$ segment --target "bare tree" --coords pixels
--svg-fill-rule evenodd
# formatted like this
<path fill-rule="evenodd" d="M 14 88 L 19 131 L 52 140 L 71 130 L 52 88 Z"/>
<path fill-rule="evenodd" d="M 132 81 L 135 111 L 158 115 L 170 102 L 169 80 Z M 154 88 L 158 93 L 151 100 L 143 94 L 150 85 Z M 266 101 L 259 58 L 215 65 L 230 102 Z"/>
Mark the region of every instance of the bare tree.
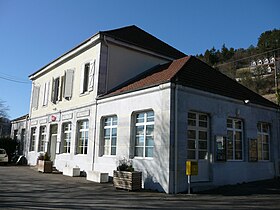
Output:
<path fill-rule="evenodd" d="M 8 106 L 5 105 L 5 101 L 4 101 L 0 99 L 0 121 L 5 118 L 8 118 L 8 113 L 9 109 Z"/>

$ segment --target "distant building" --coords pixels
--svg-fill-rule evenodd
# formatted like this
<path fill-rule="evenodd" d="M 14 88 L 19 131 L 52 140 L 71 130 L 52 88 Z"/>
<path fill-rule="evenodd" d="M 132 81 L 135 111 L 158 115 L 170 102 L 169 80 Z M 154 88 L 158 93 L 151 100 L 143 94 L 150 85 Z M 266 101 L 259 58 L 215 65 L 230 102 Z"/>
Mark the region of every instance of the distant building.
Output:
<path fill-rule="evenodd" d="M 124 157 L 131 159 L 136 170 L 142 171 L 143 187 L 171 193 L 187 191 L 186 160 L 198 161 L 198 176 L 193 176 L 192 180 L 196 186 L 210 185 L 215 186 L 272 178 L 279 175 L 279 107 L 231 79 L 194 57 L 186 55 L 135 26 L 122 28 L 98 33 L 29 76 L 33 85 L 28 125 L 27 158 L 30 165 L 35 165 L 39 154 L 49 152 L 56 168 L 61 171 L 66 167 L 80 167 L 81 170 L 106 172 L 111 176 L 116 168 L 118 160 Z"/>
<path fill-rule="evenodd" d="M 11 121 L 11 138 L 17 141 L 19 144 L 17 151 L 19 155 L 27 155 L 28 149 L 26 148 L 27 142 L 26 135 L 28 128 L 28 123 L 29 115 L 27 114 L 25 115 L 24 115 Z"/>
<path fill-rule="evenodd" d="M 11 126 L 10 120 L 7 118 L 1 118 L 0 116 L 0 138 L 6 138 L 10 136 Z"/>

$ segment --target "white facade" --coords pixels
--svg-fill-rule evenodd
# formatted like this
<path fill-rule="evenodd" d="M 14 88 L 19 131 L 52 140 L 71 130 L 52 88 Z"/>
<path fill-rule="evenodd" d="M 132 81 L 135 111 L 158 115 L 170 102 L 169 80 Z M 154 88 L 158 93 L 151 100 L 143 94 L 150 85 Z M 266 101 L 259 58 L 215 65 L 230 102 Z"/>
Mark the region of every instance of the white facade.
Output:
<path fill-rule="evenodd" d="M 79 166 L 81 170 L 89 171 L 94 169 L 94 156 L 97 127 L 97 110 L 97 96 L 144 71 L 156 65 L 164 63 L 173 59 L 160 54 L 116 40 L 113 38 L 97 34 L 80 45 L 52 62 L 30 76 L 30 78 L 33 82 L 30 109 L 30 127 L 28 135 L 29 142 L 28 145 L 29 150 L 27 158 L 30 165 L 36 165 L 38 156 L 42 153 L 47 152 L 49 153 L 57 169 L 62 171 L 65 166 L 69 166 L 74 167 Z M 78 123 L 82 121 L 88 121 L 88 131 L 83 133 L 87 135 L 87 149 L 86 154 L 81 154 L 77 151 L 79 130 Z M 71 122 L 71 138 L 70 148 L 66 153 L 64 144 L 65 140 L 64 125 Z M 85 89 L 85 73 L 87 76 L 88 80 Z M 89 71 L 86 73 L 86 66 L 89 65 Z M 114 161 L 114 167 L 116 167 L 116 161 Z"/>
<path fill-rule="evenodd" d="M 50 154 L 56 168 L 61 171 L 66 167 L 79 167 L 82 172 L 96 171 L 112 175 L 117 166 L 119 160 L 123 158 L 131 159 L 136 170 L 142 171 L 143 177 L 143 187 L 171 193 L 185 191 L 187 187 L 187 178 L 185 174 L 185 160 L 198 160 L 199 175 L 192 178 L 196 185 L 220 185 L 272 178 L 279 175 L 279 112 L 275 109 L 253 104 L 207 92 L 177 85 L 169 81 L 118 95 L 107 96 L 106 93 L 142 72 L 159 64 L 163 64 L 173 59 L 157 53 L 106 36 L 99 33 L 30 76 L 33 86 L 29 117 L 28 142 L 28 152 L 27 157 L 29 164 L 36 165 L 39 154 L 46 152 Z M 223 142 L 228 144 L 225 150 L 226 160 L 217 160 L 217 143 L 219 139 L 230 138 L 231 134 L 234 140 Z M 259 145 L 258 161 L 252 161 L 250 156 L 253 150 L 250 145 L 253 139 L 261 139 Z M 265 130 L 267 126 L 269 131 Z"/>

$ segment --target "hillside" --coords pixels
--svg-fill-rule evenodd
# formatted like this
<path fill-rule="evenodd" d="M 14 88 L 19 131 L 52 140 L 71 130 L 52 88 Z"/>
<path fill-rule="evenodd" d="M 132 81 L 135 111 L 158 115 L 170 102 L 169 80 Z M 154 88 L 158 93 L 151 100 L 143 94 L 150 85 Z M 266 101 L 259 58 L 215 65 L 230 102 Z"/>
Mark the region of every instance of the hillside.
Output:
<path fill-rule="evenodd" d="M 280 68 L 280 29 L 273 29 L 262 33 L 258 38 L 257 46 L 250 45 L 247 49 L 239 48 L 240 49 L 229 48 L 228 49 L 224 43 L 220 50 L 216 50 L 214 46 L 211 50 L 207 49 L 204 54 L 197 55 L 197 57 L 220 71 L 230 77 L 236 80 L 250 89 L 262 95 L 272 101 L 279 104 L 280 98 L 276 93 L 279 92 L 280 86 L 278 84 Z"/>

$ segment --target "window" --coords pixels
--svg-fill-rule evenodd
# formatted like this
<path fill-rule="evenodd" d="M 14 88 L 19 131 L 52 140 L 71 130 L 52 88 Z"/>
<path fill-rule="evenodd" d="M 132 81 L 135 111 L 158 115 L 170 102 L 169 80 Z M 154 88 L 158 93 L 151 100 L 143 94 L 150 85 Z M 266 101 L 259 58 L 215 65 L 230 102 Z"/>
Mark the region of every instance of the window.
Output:
<path fill-rule="evenodd" d="M 78 121 L 78 139 L 77 150 L 77 154 L 87 154 L 88 140 L 88 136 L 89 124 L 88 120 Z"/>
<path fill-rule="evenodd" d="M 237 119 L 228 118 L 227 121 L 227 142 L 226 146 L 227 150 L 227 160 L 242 160 L 243 158 L 243 154 L 242 150 L 243 144 L 243 123 L 241 120 Z"/>
<path fill-rule="evenodd" d="M 13 138 L 16 142 L 18 139 L 18 130 L 14 130 L 14 136 Z"/>
<path fill-rule="evenodd" d="M 95 59 L 93 62 L 89 62 L 83 65 L 82 70 L 81 81 L 80 92 L 81 94 L 92 91 L 93 89 L 94 82 L 95 64 Z"/>
<path fill-rule="evenodd" d="M 64 123 L 63 126 L 63 153 L 70 153 L 71 139 L 72 124 L 69 121 L 68 123 Z"/>
<path fill-rule="evenodd" d="M 153 157 L 154 139 L 154 113 L 153 111 L 150 111 L 146 112 L 136 113 L 135 136 L 135 156 L 138 157 Z"/>
<path fill-rule="evenodd" d="M 207 159 L 208 146 L 209 132 L 209 119 L 207 114 L 193 112 L 189 112 L 188 115 L 188 120 L 187 141 L 187 158 L 196 160 L 201 159 Z"/>
<path fill-rule="evenodd" d="M 35 147 L 36 137 L 36 127 L 32 127 L 34 128 L 31 128 L 30 141 L 30 151 L 35 151 Z"/>
<path fill-rule="evenodd" d="M 104 155 L 116 155 L 116 151 L 117 133 L 117 116 L 113 116 L 111 117 L 105 117 L 103 123 L 104 123 L 103 127 L 104 131 L 103 137 L 104 147 Z"/>
<path fill-rule="evenodd" d="M 88 64 L 85 64 L 84 68 L 84 72 L 83 89 L 82 93 L 84 93 L 88 91 L 89 79 L 90 63 L 86 63 Z"/>
<path fill-rule="evenodd" d="M 52 99 L 53 103 L 56 103 L 58 101 L 59 93 L 59 78 L 57 78 L 54 80 L 53 87 L 53 101 Z"/>
<path fill-rule="evenodd" d="M 258 146 L 258 160 L 269 160 L 270 158 L 269 159 L 270 141 L 270 137 L 269 132 L 270 134 L 270 128 L 268 123 L 258 123 L 257 127 L 258 129 L 258 137 L 257 142 Z"/>
<path fill-rule="evenodd" d="M 42 126 L 40 127 L 39 140 L 38 151 L 41 152 L 45 152 L 46 146 L 47 137 L 46 139 L 47 136 L 47 131 L 46 126 Z"/>

